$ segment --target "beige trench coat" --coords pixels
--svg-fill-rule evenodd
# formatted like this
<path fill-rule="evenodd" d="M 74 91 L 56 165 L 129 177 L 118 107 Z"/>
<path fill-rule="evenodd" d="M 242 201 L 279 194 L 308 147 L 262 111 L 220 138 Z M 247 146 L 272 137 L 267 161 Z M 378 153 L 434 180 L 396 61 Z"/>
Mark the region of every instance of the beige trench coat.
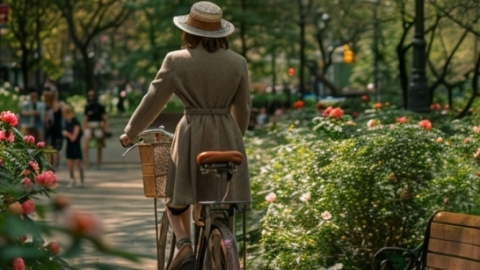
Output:
<path fill-rule="evenodd" d="M 234 175 L 231 181 L 227 200 L 240 201 L 251 201 L 250 183 L 247 160 L 243 138 L 248 125 L 251 103 L 250 99 L 247 63 L 243 57 L 229 50 L 222 50 L 212 53 L 207 52 L 200 44 L 196 49 L 185 49 L 168 53 L 156 77 L 151 83 L 148 91 L 133 114 L 124 131 L 129 138 L 133 138 L 151 125 L 165 106 L 172 94 L 177 95 L 184 105 L 185 113 L 183 117 L 177 125 L 171 151 L 167 184 L 167 195 L 170 199 L 170 205 L 177 206 L 184 206 L 200 201 L 210 201 L 216 199 L 216 174 L 202 175 L 196 165 L 196 158 L 199 153 L 210 150 L 237 150 L 244 154 L 244 162 Z"/>

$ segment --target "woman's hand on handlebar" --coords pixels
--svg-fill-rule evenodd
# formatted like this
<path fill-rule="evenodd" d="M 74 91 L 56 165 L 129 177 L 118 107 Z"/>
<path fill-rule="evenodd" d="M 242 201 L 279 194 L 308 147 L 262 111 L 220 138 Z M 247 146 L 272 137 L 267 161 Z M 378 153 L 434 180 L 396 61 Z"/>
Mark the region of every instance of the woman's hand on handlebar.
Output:
<path fill-rule="evenodd" d="M 133 145 L 133 143 L 129 137 L 125 134 L 122 134 L 119 138 L 120 142 L 123 147 L 129 147 Z"/>

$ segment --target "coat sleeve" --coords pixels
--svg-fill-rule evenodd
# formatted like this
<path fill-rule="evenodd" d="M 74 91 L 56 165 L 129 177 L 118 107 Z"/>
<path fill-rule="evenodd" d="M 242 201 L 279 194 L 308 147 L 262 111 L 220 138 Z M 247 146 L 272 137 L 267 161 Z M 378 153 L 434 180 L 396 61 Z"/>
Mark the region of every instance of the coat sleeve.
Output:
<path fill-rule="evenodd" d="M 235 96 L 232 103 L 231 110 L 231 114 L 238 126 L 243 135 L 245 135 L 248 125 L 250 117 L 251 105 L 250 93 L 249 86 L 249 80 L 248 69 L 246 61 L 244 59 L 242 67 L 242 73 L 239 85 Z"/>
<path fill-rule="evenodd" d="M 132 115 L 127 125 L 124 130 L 124 133 L 131 139 L 135 138 L 140 133 L 150 126 L 162 111 L 173 93 L 174 89 L 174 79 L 172 58 L 170 54 L 168 54 L 163 63 L 154 80 L 150 84 L 148 91 L 144 96 L 136 109 Z"/>

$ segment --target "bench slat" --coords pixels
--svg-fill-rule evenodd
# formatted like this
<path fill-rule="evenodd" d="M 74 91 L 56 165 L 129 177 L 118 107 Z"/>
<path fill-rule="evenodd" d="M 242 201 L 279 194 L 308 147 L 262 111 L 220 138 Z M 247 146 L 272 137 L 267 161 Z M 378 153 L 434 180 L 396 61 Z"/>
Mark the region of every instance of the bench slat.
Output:
<path fill-rule="evenodd" d="M 459 270 L 480 269 L 480 263 L 458 258 L 451 257 L 435 254 L 429 253 L 427 256 L 426 268 L 430 267 L 432 268 L 446 270 Z"/>
<path fill-rule="evenodd" d="M 457 226 L 453 225 L 449 225 L 433 222 L 430 228 L 430 238 L 435 238 L 443 240 L 447 240 L 451 241 L 458 242 L 475 245 L 480 245 L 480 228 L 475 229 L 475 228 Z"/>
<path fill-rule="evenodd" d="M 430 239 L 428 249 L 429 252 L 436 253 L 458 257 L 469 258 L 472 260 L 480 262 L 480 246 L 476 246 L 463 243 L 448 241 L 436 239 Z"/>
<path fill-rule="evenodd" d="M 460 225 L 472 227 L 480 227 L 480 216 L 470 215 L 458 213 L 446 212 L 438 212 L 433 219 L 433 222 L 436 222 L 450 224 Z"/>

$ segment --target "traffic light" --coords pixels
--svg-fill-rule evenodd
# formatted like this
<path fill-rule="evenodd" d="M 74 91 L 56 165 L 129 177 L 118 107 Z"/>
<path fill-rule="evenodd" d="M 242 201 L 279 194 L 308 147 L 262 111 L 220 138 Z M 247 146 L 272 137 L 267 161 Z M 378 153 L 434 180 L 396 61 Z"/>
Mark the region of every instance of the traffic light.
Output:
<path fill-rule="evenodd" d="M 354 54 L 353 52 L 348 45 L 344 45 L 343 48 L 343 62 L 347 64 L 349 64 L 353 62 L 354 58 Z"/>
<path fill-rule="evenodd" d="M 291 68 L 288 68 L 288 75 L 291 77 L 295 75 L 295 69 L 293 67 L 289 67 Z"/>
<path fill-rule="evenodd" d="M 9 7 L 8 4 L 0 4 L 0 24 L 7 24 L 8 22 Z"/>

